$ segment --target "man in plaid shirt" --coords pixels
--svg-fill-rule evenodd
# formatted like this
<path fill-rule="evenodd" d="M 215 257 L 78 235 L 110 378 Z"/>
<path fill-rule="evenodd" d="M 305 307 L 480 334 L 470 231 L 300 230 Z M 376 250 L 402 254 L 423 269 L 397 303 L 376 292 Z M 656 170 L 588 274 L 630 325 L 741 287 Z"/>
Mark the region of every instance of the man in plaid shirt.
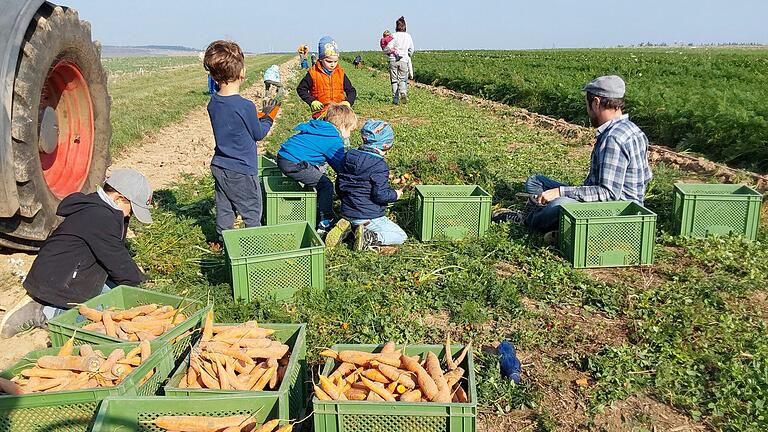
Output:
<path fill-rule="evenodd" d="M 526 182 L 525 188 L 528 193 L 533 195 L 532 200 L 533 209 L 527 215 L 519 214 L 507 218 L 520 222 L 534 230 L 547 233 L 557 231 L 559 224 L 560 206 L 570 202 L 617 201 L 635 201 L 642 205 L 647 185 L 653 176 L 647 158 L 649 142 L 644 133 L 623 113 L 625 88 L 625 82 L 618 76 L 604 76 L 596 79 L 585 86 L 587 110 L 592 126 L 597 127 L 597 138 L 591 157 L 590 173 L 582 186 L 568 186 L 539 174 L 530 177 Z"/>

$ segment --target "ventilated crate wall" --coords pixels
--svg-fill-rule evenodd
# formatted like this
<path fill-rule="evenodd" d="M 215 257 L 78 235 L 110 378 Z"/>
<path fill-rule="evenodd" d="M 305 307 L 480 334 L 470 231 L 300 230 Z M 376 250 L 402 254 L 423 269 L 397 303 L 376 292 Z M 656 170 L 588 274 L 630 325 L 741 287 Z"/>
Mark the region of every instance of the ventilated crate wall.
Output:
<path fill-rule="evenodd" d="M 303 417 L 306 410 L 306 400 L 305 387 L 307 366 L 306 357 L 306 324 L 281 324 L 259 323 L 261 328 L 275 329 L 274 338 L 290 346 L 291 354 L 285 376 L 278 389 L 259 392 L 227 390 L 180 388 L 179 383 L 187 372 L 189 364 L 189 358 L 175 371 L 165 388 L 165 395 L 170 396 L 211 397 L 215 396 L 226 397 L 233 395 L 273 395 L 279 399 L 279 413 L 281 418 L 298 418 Z M 236 324 L 219 324 L 230 326 Z"/>
<path fill-rule="evenodd" d="M 262 155 L 260 155 L 258 159 L 258 178 L 269 177 L 274 176 L 279 177 L 283 175 L 277 165 L 275 161 Z"/>
<path fill-rule="evenodd" d="M 576 203 L 566 204 L 561 207 L 559 240 L 561 250 L 569 261 L 577 268 L 647 265 L 653 263 L 653 250 L 655 242 L 656 215 L 638 204 L 631 202 L 598 202 L 596 203 Z"/>
<path fill-rule="evenodd" d="M 224 231 L 223 235 L 232 274 L 232 282 L 235 300 L 250 301 L 274 297 L 279 300 L 289 299 L 297 290 L 308 287 L 321 289 L 325 287 L 324 245 L 311 226 L 306 222 Z"/>
<path fill-rule="evenodd" d="M 488 228 L 490 220 L 490 209 L 491 199 L 490 195 L 478 186 L 453 186 L 421 185 L 416 187 L 417 209 L 417 233 L 421 241 L 440 240 L 459 240 L 483 235 Z"/>
<path fill-rule="evenodd" d="M 697 237 L 705 237 L 709 235 L 726 235 L 731 234 L 742 235 L 752 240 L 756 239 L 762 199 L 762 195 L 753 189 L 743 185 L 721 184 L 689 184 L 677 183 L 674 188 L 674 222 L 676 234 Z"/>
<path fill-rule="evenodd" d="M 314 226 L 317 221 L 317 199 L 315 190 L 304 186 L 287 177 L 263 177 L 265 196 L 265 221 L 268 226 L 292 222 L 305 221 Z"/>

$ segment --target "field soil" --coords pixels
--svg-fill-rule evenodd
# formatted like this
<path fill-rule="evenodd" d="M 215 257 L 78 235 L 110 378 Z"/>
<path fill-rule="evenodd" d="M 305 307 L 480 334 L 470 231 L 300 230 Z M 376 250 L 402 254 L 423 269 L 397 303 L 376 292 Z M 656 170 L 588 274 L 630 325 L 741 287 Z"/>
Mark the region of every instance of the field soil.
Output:
<path fill-rule="evenodd" d="M 127 149 L 113 159 L 110 169 L 121 168 L 134 168 L 143 173 L 149 180 L 155 191 L 167 188 L 187 174 L 200 175 L 208 172 L 214 146 L 214 140 L 206 107 L 202 106 L 189 112 L 183 121 L 164 128 L 148 136 L 140 143 Z M 20 253 L 0 248 L 0 321 L 6 313 L 25 294 L 21 283 L 36 255 L 27 253 Z M 50 343 L 45 330 L 35 329 L 20 334 L 9 339 L 0 337 L 0 346 L 5 347 L 0 352 L 0 370 L 15 363 L 30 351 L 46 347 Z M 260 107 L 265 92 L 263 81 L 259 80 L 242 92 L 243 96 L 253 101 Z M 297 73 L 298 58 L 280 64 L 281 76 L 286 83 Z"/>

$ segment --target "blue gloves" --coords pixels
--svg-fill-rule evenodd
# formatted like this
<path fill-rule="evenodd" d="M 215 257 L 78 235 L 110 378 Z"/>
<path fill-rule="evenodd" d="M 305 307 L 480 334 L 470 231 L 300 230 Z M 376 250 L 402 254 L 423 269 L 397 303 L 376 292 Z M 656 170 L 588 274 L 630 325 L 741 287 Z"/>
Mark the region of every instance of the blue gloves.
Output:
<path fill-rule="evenodd" d="M 500 370 L 502 377 L 513 380 L 517 384 L 521 384 L 521 362 L 517 357 L 515 347 L 509 342 L 505 340 L 498 346 L 497 351 L 500 357 Z"/>

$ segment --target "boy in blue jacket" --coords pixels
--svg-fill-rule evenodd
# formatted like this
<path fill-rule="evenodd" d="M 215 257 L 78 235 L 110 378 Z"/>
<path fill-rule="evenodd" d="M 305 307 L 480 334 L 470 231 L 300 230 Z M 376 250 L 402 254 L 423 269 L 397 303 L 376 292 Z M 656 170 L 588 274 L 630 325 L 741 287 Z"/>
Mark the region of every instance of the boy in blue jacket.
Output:
<path fill-rule="evenodd" d="M 387 205 L 402 197 L 402 190 L 394 190 L 389 183 L 389 168 L 384 158 L 387 151 L 391 149 L 394 139 L 394 133 L 392 127 L 384 121 L 371 119 L 366 122 L 361 130 L 363 145 L 358 149 L 349 150 L 337 175 L 336 189 L 341 201 L 341 213 L 345 220 L 339 221 L 336 228 L 326 237 L 326 245 L 330 247 L 336 246 L 351 222 L 356 232 L 355 249 L 360 250 L 375 249 L 380 246 L 403 244 L 408 237 L 402 228 L 385 216 Z"/>
<path fill-rule="evenodd" d="M 349 138 L 352 132 L 357 126 L 357 117 L 350 107 L 342 104 L 331 104 L 324 119 L 313 120 L 300 124 L 294 129 L 299 133 L 291 137 L 282 145 L 277 154 L 277 165 L 283 174 L 305 185 L 316 189 L 319 211 L 319 221 L 317 229 L 320 234 L 325 234 L 330 230 L 335 222 L 335 216 L 333 210 L 333 184 L 326 175 L 327 163 L 338 173 L 344 158 L 344 140 Z"/>
<path fill-rule="evenodd" d="M 246 227 L 261 226 L 262 200 L 258 177 L 257 141 L 263 139 L 269 131 L 279 108 L 274 100 L 265 104 L 262 112 L 258 112 L 253 102 L 240 96 L 239 91 L 245 76 L 244 56 L 242 50 L 235 42 L 219 40 L 209 44 L 204 56 L 205 67 L 219 86 L 218 92 L 213 94 L 207 106 L 215 140 L 215 152 L 210 164 L 215 186 L 216 230 L 220 241 L 222 231 L 233 228 L 235 219 L 235 211 L 241 215 Z"/>

